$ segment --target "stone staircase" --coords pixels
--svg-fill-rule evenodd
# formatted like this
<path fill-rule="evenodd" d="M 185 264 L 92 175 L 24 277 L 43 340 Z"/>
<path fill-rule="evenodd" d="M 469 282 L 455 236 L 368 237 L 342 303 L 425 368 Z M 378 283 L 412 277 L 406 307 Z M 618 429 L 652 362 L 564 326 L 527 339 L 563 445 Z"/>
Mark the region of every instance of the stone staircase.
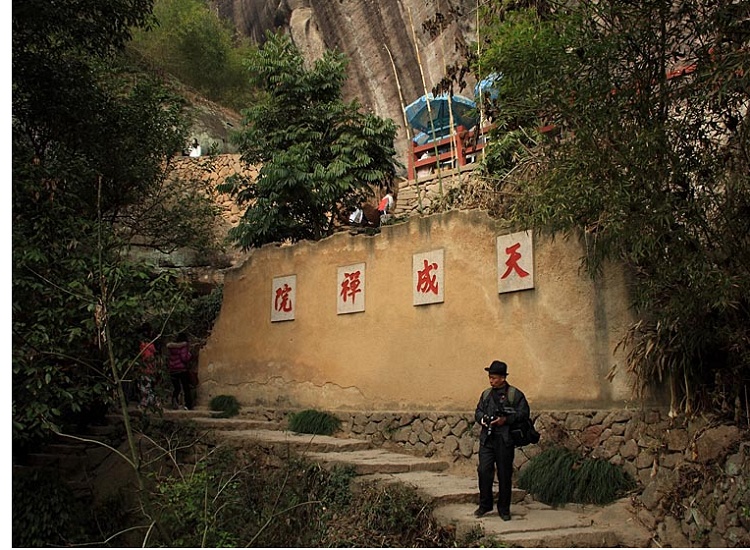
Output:
<path fill-rule="evenodd" d="M 476 476 L 454 471 L 448 460 L 415 456 L 373 447 L 368 440 L 301 434 L 285 431 L 283 422 L 252 419 L 245 414 L 229 419 L 211 418 L 208 409 L 190 411 L 165 411 L 165 418 L 195 422 L 197 426 L 212 430 L 216 437 L 228 444 L 238 446 L 259 444 L 277 452 L 296 452 L 323 466 L 346 465 L 353 467 L 361 481 L 376 480 L 386 483 L 401 483 L 411 486 L 427 501 L 432 504 L 435 518 L 444 526 L 454 529 L 458 538 L 480 528 L 484 533 L 512 547 L 648 547 L 652 536 L 638 521 L 627 498 L 607 506 L 576 505 L 554 508 L 535 501 L 522 490 L 513 488 L 512 521 L 505 522 L 496 514 L 490 514 L 478 519 L 473 516 L 478 497 Z"/>
<path fill-rule="evenodd" d="M 95 489 L 95 471 L 114 457 L 116 461 L 120 460 L 110 448 L 105 447 L 102 443 L 116 448 L 121 446 L 123 438 L 122 434 L 124 430 L 121 425 L 121 416 L 109 415 L 107 425 L 86 427 L 84 431 L 70 436 L 59 435 L 41 449 L 23 456 L 21 460 L 13 460 L 13 472 L 19 474 L 33 470 L 48 470 L 66 482 L 76 496 L 84 501 L 92 501 Z"/>

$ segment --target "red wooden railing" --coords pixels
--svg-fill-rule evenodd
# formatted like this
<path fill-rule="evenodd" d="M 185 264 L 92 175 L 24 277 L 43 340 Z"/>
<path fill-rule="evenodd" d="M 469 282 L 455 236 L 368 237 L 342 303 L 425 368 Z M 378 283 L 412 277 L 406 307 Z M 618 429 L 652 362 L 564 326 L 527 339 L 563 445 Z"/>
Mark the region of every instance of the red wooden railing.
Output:
<path fill-rule="evenodd" d="M 410 180 L 415 179 L 416 174 L 424 169 L 429 169 L 434 173 L 440 167 L 452 168 L 461 167 L 475 162 L 477 155 L 484 148 L 487 134 L 492 126 L 467 130 L 463 126 L 459 126 L 454 134 L 422 145 L 418 145 L 412 141 L 408 155 L 408 176 Z M 450 143 L 455 140 L 454 145 Z"/>

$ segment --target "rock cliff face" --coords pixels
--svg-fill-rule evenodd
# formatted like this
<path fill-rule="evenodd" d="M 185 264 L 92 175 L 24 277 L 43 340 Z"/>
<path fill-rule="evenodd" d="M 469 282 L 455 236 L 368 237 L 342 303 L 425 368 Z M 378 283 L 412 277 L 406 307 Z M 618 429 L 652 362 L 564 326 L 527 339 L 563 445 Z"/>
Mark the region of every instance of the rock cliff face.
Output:
<path fill-rule="evenodd" d="M 215 0 L 219 14 L 233 21 L 239 31 L 261 43 L 267 29 L 282 28 L 291 35 L 295 43 L 310 60 L 319 57 L 326 48 L 341 51 L 350 60 L 349 79 L 344 91 L 346 99 L 358 98 L 365 108 L 382 117 L 393 119 L 400 128 L 397 140 L 397 150 L 402 154 L 408 144 L 401 103 L 407 104 L 424 94 L 424 87 L 418 60 L 419 54 L 428 91 L 441 80 L 447 68 L 462 58 L 455 44 L 471 42 L 474 38 L 476 0 Z M 430 32 L 423 27 L 424 22 L 433 22 L 442 18 L 441 32 Z M 473 92 L 471 86 L 462 93 L 470 97 Z"/>

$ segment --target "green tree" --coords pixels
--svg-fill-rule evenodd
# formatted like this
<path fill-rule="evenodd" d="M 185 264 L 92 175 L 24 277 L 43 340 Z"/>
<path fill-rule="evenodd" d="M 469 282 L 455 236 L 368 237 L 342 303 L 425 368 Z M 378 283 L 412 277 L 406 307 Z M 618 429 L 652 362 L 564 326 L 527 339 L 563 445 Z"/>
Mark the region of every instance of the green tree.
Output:
<path fill-rule="evenodd" d="M 135 25 L 146 25 L 150 20 L 151 1 L 125 0 L 47 2 L 32 0 L 13 5 L 12 199 L 13 203 L 13 447 L 34 441 L 79 413 L 89 413 L 118 394 L 120 380 L 130 377 L 138 341 L 137 326 L 143 321 L 152 321 L 157 329 L 179 320 L 177 314 L 186 307 L 182 285 L 169 273 L 156 274 L 148 265 L 128 260 L 127 249 L 135 233 L 163 250 L 198 242 L 208 247 L 212 209 L 205 198 L 194 196 L 194 210 L 173 206 L 166 183 L 170 168 L 169 159 L 184 143 L 186 125 L 184 103 L 151 78 L 122 65 L 118 56 Z M 184 230 L 175 242 L 175 233 L 159 236 L 160 228 L 146 219 L 163 218 Z"/>
<path fill-rule="evenodd" d="M 333 232 L 336 216 L 342 208 L 349 208 L 365 199 L 375 185 L 388 185 L 395 173 L 394 149 L 395 123 L 368 113 L 362 113 L 358 102 L 344 103 L 341 98 L 346 62 L 343 55 L 328 51 L 310 68 L 287 36 L 269 36 L 266 44 L 247 60 L 252 84 L 263 91 L 259 100 L 243 112 L 246 125 L 237 138 L 243 161 L 260 167 L 255 181 L 236 179 L 224 185 L 221 190 L 232 194 L 240 205 L 248 205 L 238 226 L 229 236 L 244 249 L 282 240 L 320 239 Z"/>
<path fill-rule="evenodd" d="M 243 61 L 255 47 L 248 39 L 241 36 L 225 21 L 221 20 L 205 0 L 155 0 L 153 12 L 157 24 L 147 28 L 135 28 L 133 39 L 128 45 L 131 50 L 137 52 L 153 66 L 158 67 L 199 92 L 208 98 L 238 110 L 252 101 L 254 93 L 249 83 Z"/>
<path fill-rule="evenodd" d="M 727 410 L 744 395 L 750 356 L 750 158 L 746 110 L 749 98 L 750 2 L 653 1 L 619 2 L 543 2 L 532 8 L 509 10 L 507 3 L 491 3 L 494 24 L 482 31 L 489 41 L 481 57 L 483 72 L 500 72 L 497 124 L 504 131 L 522 129 L 528 136 L 544 125 L 554 125 L 558 137 L 542 140 L 533 177 L 518 178 L 513 214 L 519 224 L 553 233 L 568 232 L 581 235 L 586 244 L 585 264 L 596 275 L 606 260 L 621 260 L 632 272 L 634 305 L 639 318 L 625 338 L 629 351 L 629 365 L 642 388 L 671 378 L 674 408 L 690 412 L 697 405 Z"/>

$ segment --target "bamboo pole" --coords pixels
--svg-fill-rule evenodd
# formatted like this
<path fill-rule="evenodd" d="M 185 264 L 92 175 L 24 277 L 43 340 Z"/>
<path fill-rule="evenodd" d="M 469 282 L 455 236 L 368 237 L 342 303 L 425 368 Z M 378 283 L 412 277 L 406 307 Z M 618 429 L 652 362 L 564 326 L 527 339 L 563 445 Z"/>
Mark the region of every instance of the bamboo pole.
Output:
<path fill-rule="evenodd" d="M 453 174 L 454 176 L 454 182 L 458 182 L 458 170 L 456 170 L 458 163 L 457 155 L 456 132 L 452 103 L 452 94 L 453 88 L 452 82 L 447 94 L 448 107 L 449 111 L 449 125 L 450 147 L 451 157 L 455 163 Z M 447 75 L 447 64 L 446 62 L 443 30 L 442 26 L 439 38 L 441 49 L 441 55 L 443 66 L 444 75 Z M 444 190 L 442 185 L 442 181 L 439 181 L 439 194 L 442 200 L 444 194 Z M 438 11 L 440 11 L 440 2 L 438 0 L 437 7 Z"/>
<path fill-rule="evenodd" d="M 405 131 L 408 139 L 411 140 L 412 138 L 409 124 L 407 119 L 405 110 L 406 104 L 404 99 L 401 85 L 394 59 L 390 50 L 386 44 L 383 44 L 389 56 L 397 86 L 404 124 Z"/>
<path fill-rule="evenodd" d="M 480 1 L 476 0 L 476 29 L 477 51 L 477 83 L 479 92 L 478 95 L 480 116 L 479 123 L 476 133 L 476 141 L 478 142 L 480 135 L 483 136 L 485 122 L 484 109 L 484 104 L 482 96 L 481 83 L 481 62 L 480 19 L 479 9 L 480 7 Z M 485 147 L 481 147 L 481 157 L 483 161 L 485 158 Z"/>
<path fill-rule="evenodd" d="M 401 85 L 394 59 L 390 50 L 384 42 L 384 46 L 389 56 L 396 81 L 404 124 L 405 131 L 410 150 L 409 149 L 409 154 L 411 154 L 411 149 L 412 137 L 409 123 L 406 114 L 406 104 L 404 99 Z M 420 176 L 415 172 L 415 184 L 417 191 L 418 210 L 421 215 L 423 209 L 420 189 L 418 180 Z"/>
<path fill-rule="evenodd" d="M 430 125 L 436 159 L 436 164 L 439 186 L 442 190 L 442 179 L 440 167 L 438 146 L 430 102 L 428 96 L 428 92 L 423 67 L 416 37 L 416 33 L 410 8 L 407 8 L 412 35 L 413 43 L 414 46 L 421 77 L 425 99 L 427 104 L 428 115 L 430 119 Z"/>

